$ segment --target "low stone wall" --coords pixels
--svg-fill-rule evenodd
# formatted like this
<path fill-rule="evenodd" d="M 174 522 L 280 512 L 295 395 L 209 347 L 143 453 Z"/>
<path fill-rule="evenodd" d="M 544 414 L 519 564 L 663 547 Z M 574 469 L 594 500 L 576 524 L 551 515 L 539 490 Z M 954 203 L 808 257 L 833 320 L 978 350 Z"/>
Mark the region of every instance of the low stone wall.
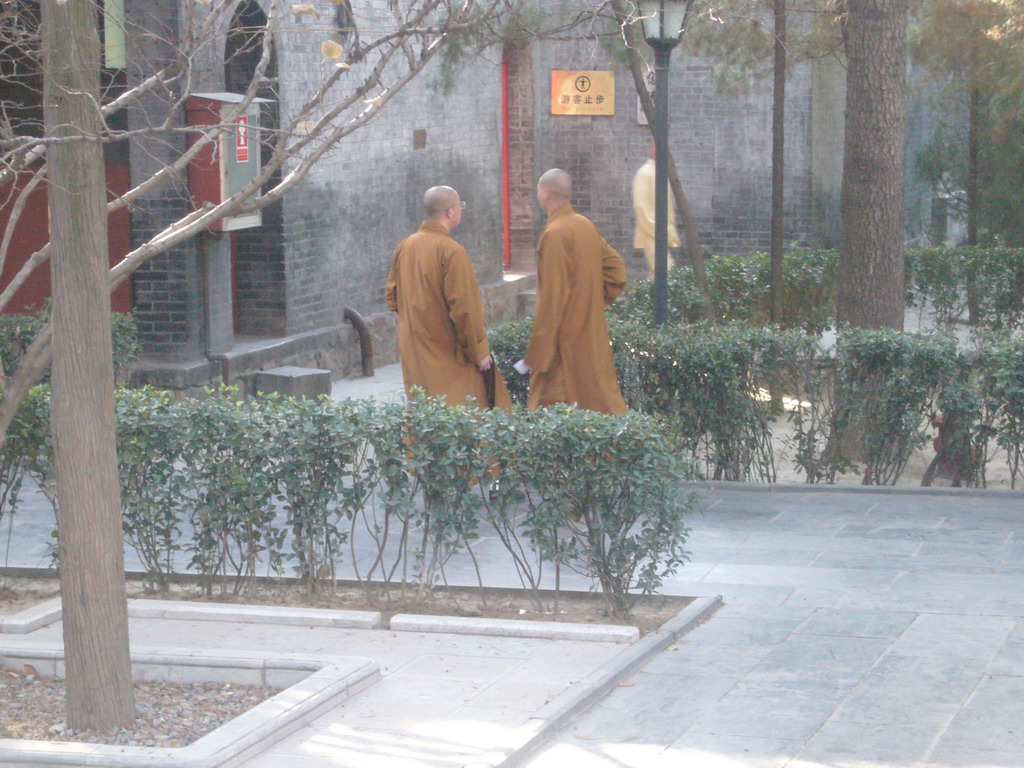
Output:
<path fill-rule="evenodd" d="M 132 384 L 147 384 L 179 392 L 184 396 L 203 396 L 206 388 L 226 382 L 238 386 L 246 393 L 253 392 L 255 375 L 262 371 L 283 366 L 305 367 L 330 370 L 333 380 L 362 376 L 362 362 L 359 335 L 348 322 L 340 325 L 282 338 L 237 341 L 229 352 L 206 359 L 184 362 L 140 361 L 133 367 Z M 536 275 L 515 275 L 481 286 L 485 322 L 489 327 L 517 318 L 520 308 L 519 295 L 535 288 Z M 372 339 L 375 367 L 398 362 L 397 315 L 389 311 L 364 317 Z"/>

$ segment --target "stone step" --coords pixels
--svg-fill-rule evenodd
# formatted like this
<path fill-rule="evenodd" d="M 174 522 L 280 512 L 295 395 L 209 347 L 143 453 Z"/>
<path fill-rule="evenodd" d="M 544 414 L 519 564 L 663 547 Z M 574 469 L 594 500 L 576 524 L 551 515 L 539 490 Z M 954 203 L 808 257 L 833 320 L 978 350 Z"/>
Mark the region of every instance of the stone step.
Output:
<path fill-rule="evenodd" d="M 255 392 L 267 394 L 275 392 L 283 396 L 316 398 L 321 395 L 330 395 L 332 383 L 330 370 L 291 366 L 284 366 L 262 371 L 256 374 L 254 380 Z"/>
<path fill-rule="evenodd" d="M 536 290 L 527 290 L 519 293 L 517 297 L 517 317 L 520 319 L 534 314 L 536 302 Z"/>

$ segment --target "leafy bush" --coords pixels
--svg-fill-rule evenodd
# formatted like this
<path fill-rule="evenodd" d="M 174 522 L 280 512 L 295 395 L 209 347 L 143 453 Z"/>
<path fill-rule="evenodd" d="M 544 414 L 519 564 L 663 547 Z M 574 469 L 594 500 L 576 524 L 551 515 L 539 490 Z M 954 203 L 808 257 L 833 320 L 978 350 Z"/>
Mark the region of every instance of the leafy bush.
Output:
<path fill-rule="evenodd" d="M 637 324 L 612 324 L 612 336 L 618 374 L 623 394 L 631 408 L 662 417 L 711 479 L 775 481 L 775 463 L 771 438 L 772 413 L 768 396 L 774 373 L 780 364 L 782 347 L 793 344 L 799 335 L 735 324 L 716 327 L 704 325 L 669 325 L 653 330 Z"/>
<path fill-rule="evenodd" d="M 947 246 L 913 251 L 906 253 L 906 269 L 908 288 L 908 304 L 930 308 L 934 312 L 937 324 L 947 329 L 966 319 L 973 326 L 992 329 L 1015 329 L 1024 326 L 1024 248 L 992 247 L 951 247 Z"/>
<path fill-rule="evenodd" d="M 656 421 L 636 413 L 620 418 L 557 408 L 539 413 L 443 406 L 432 400 L 414 397 L 408 404 L 266 398 L 240 399 L 234 388 L 221 388 L 202 401 L 180 401 L 153 389 L 120 391 L 116 399 L 124 539 L 138 554 L 152 586 L 165 587 L 174 572 L 187 568 L 198 573 L 207 593 L 249 590 L 258 571 L 281 575 L 289 563 L 312 591 L 332 588 L 348 545 L 352 568 L 370 596 L 392 598 L 392 589 L 423 591 L 449 581 L 446 567 L 454 553 L 467 552 L 482 585 L 482 568 L 473 548 L 483 526 L 513 520 L 508 552 L 540 566 L 570 567 L 592 577 L 605 590 L 612 610 L 624 611 L 681 563 L 685 533 L 679 517 L 693 505 L 693 493 L 678 486 L 688 473 Z M 48 461 L 45 387 L 27 401 L 7 440 L 23 474 L 28 467 L 42 480 Z M 352 544 L 371 542 L 372 557 L 357 563 Z M 580 521 L 566 520 L 566 511 L 580 513 Z M 502 482 L 492 495 L 491 479 Z"/>
<path fill-rule="evenodd" d="M 1006 451 L 1006 459 L 1011 475 L 1011 487 L 1016 487 L 1016 483 L 1024 476 L 1024 339 L 989 334 L 975 352 L 973 362 L 980 385 L 983 402 L 981 410 L 984 415 L 975 428 L 981 437 L 994 436 L 997 445 Z"/>
<path fill-rule="evenodd" d="M 565 406 L 545 409 L 526 415 L 515 424 L 517 450 L 506 453 L 508 465 L 505 475 L 517 473 L 527 490 L 527 510 L 519 522 L 531 547 L 549 559 L 597 581 L 612 613 L 627 613 L 639 598 L 654 591 L 689 558 L 683 547 L 687 533 L 683 517 L 695 504 L 695 493 L 683 490 L 682 482 L 694 476 L 691 468 L 673 451 L 662 446 L 667 437 L 656 420 L 638 413 L 616 418 Z M 489 519 L 495 522 L 507 520 L 507 509 L 490 510 Z M 510 434 L 508 417 L 496 414 L 496 424 Z"/>
<path fill-rule="evenodd" d="M 273 425 L 273 477 L 278 501 L 282 502 L 287 516 L 286 524 L 292 532 L 291 549 L 297 575 L 310 591 L 319 591 L 336 580 L 336 568 L 349 535 L 350 521 L 372 492 L 372 484 L 365 475 L 369 460 L 365 431 L 374 418 L 366 402 L 333 403 L 327 399 L 290 399 L 269 401 L 269 417 Z"/>
<path fill-rule="evenodd" d="M 137 390 L 118 390 L 116 401 L 117 442 L 123 534 L 140 558 L 149 582 L 158 589 L 165 589 L 176 568 L 177 557 L 183 550 L 183 528 L 189 503 L 187 479 L 179 470 L 188 439 L 187 407 L 177 402 L 166 392 L 146 388 Z"/>
<path fill-rule="evenodd" d="M 411 398 L 406 415 L 406 469 L 414 478 L 423 498 L 421 507 L 411 507 L 404 521 L 419 536 L 413 549 L 414 563 L 413 573 L 420 593 L 440 580 L 447 584 L 446 565 L 452 556 L 466 550 L 473 559 L 472 544 L 478 538 L 479 514 L 482 504 L 480 488 L 486 486 L 490 471 L 486 433 L 481 423 L 481 412 L 474 406 L 459 405 L 450 408 L 438 400 L 419 396 Z"/>
<path fill-rule="evenodd" d="M 276 512 L 272 503 L 276 490 L 273 457 L 281 448 L 276 439 L 276 422 L 271 415 L 273 402 L 259 398 L 240 399 L 237 388 L 224 386 L 203 401 L 186 400 L 182 415 L 185 421 L 184 441 L 181 454 L 186 484 L 186 516 L 192 535 L 185 548 L 192 556 L 190 564 L 202 577 L 207 593 L 211 593 L 215 580 L 220 579 L 222 593 L 226 591 L 230 575 L 235 593 L 247 588 L 262 562 L 276 574 L 282 571 L 284 531 L 276 522 Z"/>
<path fill-rule="evenodd" d="M 928 439 L 924 427 L 947 376 L 955 370 L 957 353 L 955 340 L 951 337 L 931 332 L 902 332 L 889 329 L 871 330 L 849 328 L 841 332 L 836 353 L 835 372 L 836 405 L 830 450 L 855 453 L 864 463 L 864 484 L 895 484 L 913 451 Z"/>
<path fill-rule="evenodd" d="M 23 314 L 0 314 L 0 362 L 3 366 L 3 370 L 9 374 L 15 370 L 18 362 L 35 336 L 49 320 L 49 309 Z M 138 346 L 137 326 L 133 315 L 124 313 L 111 313 L 113 359 L 115 375 L 119 380 L 127 379 L 128 369 L 137 356 Z"/>
<path fill-rule="evenodd" d="M 784 290 L 782 325 L 819 331 L 833 324 L 835 313 L 836 273 L 838 261 L 837 252 L 829 250 L 804 250 L 785 254 L 783 258 Z M 765 325 L 768 321 L 770 260 L 768 254 L 757 252 L 747 255 L 716 256 L 705 262 L 709 286 L 719 320 Z M 684 266 L 670 270 L 668 281 L 668 321 L 694 323 L 703 319 L 703 303 L 690 267 Z M 611 315 L 623 320 L 649 324 L 653 316 L 653 281 L 643 280 L 631 285 L 626 295 L 609 310 Z"/>
<path fill-rule="evenodd" d="M 489 330 L 489 346 L 499 370 L 504 377 L 513 403 L 525 405 L 529 392 L 529 377 L 518 374 L 513 367 L 515 363 L 524 357 L 530 338 L 533 322 L 532 318 L 506 323 Z"/>
<path fill-rule="evenodd" d="M 0 448 L 0 523 L 6 515 L 14 515 L 17 511 L 26 477 L 33 477 L 44 489 L 49 479 L 49 462 L 51 441 L 49 431 L 49 388 L 45 385 L 36 385 L 22 402 L 8 430 L 6 441 Z"/>

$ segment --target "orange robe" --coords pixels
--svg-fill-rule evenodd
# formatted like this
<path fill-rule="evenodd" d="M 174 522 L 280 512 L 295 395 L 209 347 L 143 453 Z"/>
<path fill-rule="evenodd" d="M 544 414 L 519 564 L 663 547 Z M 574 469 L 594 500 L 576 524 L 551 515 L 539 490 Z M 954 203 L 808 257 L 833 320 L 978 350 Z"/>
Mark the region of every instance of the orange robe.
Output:
<path fill-rule="evenodd" d="M 470 396 L 483 406 L 487 401 L 484 377 L 477 367 L 478 362 L 489 354 L 488 339 L 484 325 L 479 286 L 467 251 L 452 238 L 444 227 L 437 222 L 424 221 L 419 231 L 402 241 L 394 252 L 385 292 L 388 307 L 399 315 L 399 353 L 406 393 L 414 387 L 422 388 L 427 396 L 444 398 L 448 405 L 463 404 Z M 511 403 L 499 373 L 497 377 L 497 405 L 510 407 Z"/>
<path fill-rule="evenodd" d="M 531 409 L 557 403 L 569 403 L 581 408 L 612 414 L 624 414 L 627 409 L 618 387 L 604 309 L 625 289 L 626 267 L 620 256 L 601 236 L 592 222 L 566 203 L 551 214 L 538 244 L 537 300 L 533 330 L 525 360 L 532 369 L 528 405 Z"/>

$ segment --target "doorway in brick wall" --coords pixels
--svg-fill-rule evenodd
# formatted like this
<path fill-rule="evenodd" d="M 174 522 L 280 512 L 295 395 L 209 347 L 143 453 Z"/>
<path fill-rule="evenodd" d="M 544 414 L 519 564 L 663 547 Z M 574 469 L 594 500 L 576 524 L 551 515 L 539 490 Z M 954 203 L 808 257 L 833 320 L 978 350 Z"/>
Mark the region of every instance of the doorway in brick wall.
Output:
<path fill-rule="evenodd" d="M 263 209 L 261 226 L 238 230 L 231 234 L 234 328 L 236 337 L 277 337 L 287 334 L 287 315 L 285 297 L 285 255 L 282 204 L 278 202 Z M 225 45 L 225 87 L 228 92 L 244 93 L 252 81 L 263 50 L 263 41 L 268 21 L 265 13 L 256 0 L 243 0 L 236 9 Z M 261 125 L 266 129 L 278 129 L 280 124 L 279 89 L 275 86 L 260 87 L 256 95 L 271 102 L 262 106 Z M 272 49 L 270 61 L 265 74 L 266 79 L 277 81 L 277 58 Z M 267 130 L 263 135 L 264 148 L 262 156 L 264 163 L 270 155 L 269 138 L 275 134 Z M 280 182 L 280 171 L 267 182 L 265 190 Z"/>

